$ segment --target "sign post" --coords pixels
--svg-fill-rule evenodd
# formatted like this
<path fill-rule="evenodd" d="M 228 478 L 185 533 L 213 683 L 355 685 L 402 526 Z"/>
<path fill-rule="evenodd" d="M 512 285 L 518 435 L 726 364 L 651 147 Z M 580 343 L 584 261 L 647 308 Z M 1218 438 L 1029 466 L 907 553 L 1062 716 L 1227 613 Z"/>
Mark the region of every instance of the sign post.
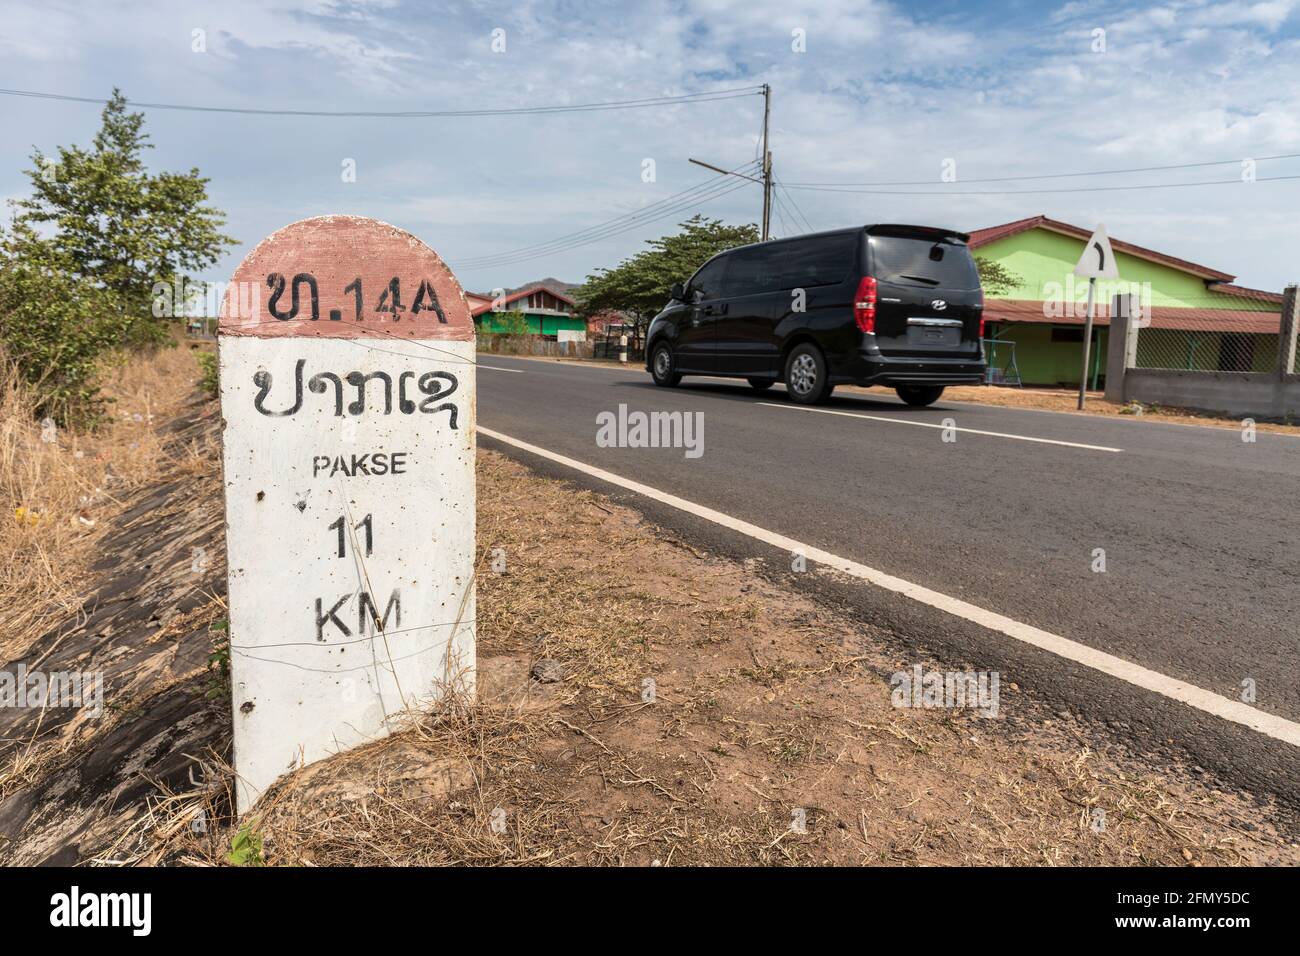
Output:
<path fill-rule="evenodd" d="M 1119 275 L 1113 253 L 1103 224 L 1099 223 L 1094 233 L 1090 238 L 1074 270 L 1074 275 L 1089 278 L 1085 325 L 1083 339 L 1081 379 L 1079 387 L 1077 409 L 1084 410 L 1095 305 L 1095 284 L 1098 277 L 1114 279 Z"/>
<path fill-rule="evenodd" d="M 409 233 L 372 219 L 328 215 L 294 223 L 272 234 L 252 251 L 236 270 L 221 315 L 219 346 L 229 588 L 229 634 L 238 812 L 244 812 L 283 772 L 390 733 L 404 714 L 451 695 L 472 696 L 475 676 L 475 349 L 472 319 L 460 284 L 435 252 Z"/>

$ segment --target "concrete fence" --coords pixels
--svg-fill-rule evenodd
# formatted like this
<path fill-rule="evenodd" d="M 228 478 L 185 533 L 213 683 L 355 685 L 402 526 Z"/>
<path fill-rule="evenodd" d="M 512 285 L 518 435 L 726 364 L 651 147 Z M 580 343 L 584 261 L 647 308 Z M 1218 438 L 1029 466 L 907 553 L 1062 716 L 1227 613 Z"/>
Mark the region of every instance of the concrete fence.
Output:
<path fill-rule="evenodd" d="M 502 333 L 478 334 L 477 341 L 477 351 L 491 354 L 579 358 L 592 358 L 593 344 L 589 341 L 571 341 L 560 342 L 550 337 L 533 334 L 514 335 Z"/>
<path fill-rule="evenodd" d="M 1122 403 L 1133 402 L 1190 408 L 1233 416 L 1273 419 L 1300 419 L 1300 374 L 1296 374 L 1298 311 L 1300 301 L 1294 284 L 1285 290 L 1277 344 L 1276 359 L 1273 370 L 1245 372 L 1135 368 L 1139 341 L 1144 330 L 1139 317 L 1139 303 L 1134 295 L 1114 296 L 1107 354 L 1106 399 Z"/>

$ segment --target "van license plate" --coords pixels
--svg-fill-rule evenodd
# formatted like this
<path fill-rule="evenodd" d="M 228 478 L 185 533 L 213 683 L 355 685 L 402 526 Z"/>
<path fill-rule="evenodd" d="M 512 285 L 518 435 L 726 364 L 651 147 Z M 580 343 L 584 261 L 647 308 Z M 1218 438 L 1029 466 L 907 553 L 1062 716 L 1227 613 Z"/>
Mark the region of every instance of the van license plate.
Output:
<path fill-rule="evenodd" d="M 957 327 L 939 327 L 914 325 L 908 327 L 908 340 L 910 345 L 933 347 L 954 347 L 960 345 L 961 337 L 961 329 Z"/>

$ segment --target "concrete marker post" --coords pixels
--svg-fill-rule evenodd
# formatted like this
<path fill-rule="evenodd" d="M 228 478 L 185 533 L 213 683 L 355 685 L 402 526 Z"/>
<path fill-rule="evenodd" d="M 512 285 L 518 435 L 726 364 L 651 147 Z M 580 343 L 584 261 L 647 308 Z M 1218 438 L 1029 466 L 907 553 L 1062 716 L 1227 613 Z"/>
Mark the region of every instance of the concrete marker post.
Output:
<path fill-rule="evenodd" d="M 1284 291 L 1280 315 L 1279 336 L 1276 360 L 1276 369 L 1279 379 L 1285 380 L 1286 376 L 1296 374 L 1297 335 L 1300 331 L 1300 289 L 1295 285 L 1288 285 Z"/>
<path fill-rule="evenodd" d="M 1105 401 L 1120 403 L 1125 401 L 1124 389 L 1127 371 L 1131 364 L 1130 358 L 1132 341 L 1138 334 L 1133 319 L 1137 306 L 1137 296 L 1129 294 L 1117 294 L 1112 297 L 1107 347 Z"/>
<path fill-rule="evenodd" d="M 472 319 L 461 286 L 436 253 L 413 235 L 370 218 L 327 216 L 295 222 L 264 239 L 236 270 L 221 314 L 219 348 L 229 588 L 229 638 L 238 812 L 243 813 L 285 771 L 391 733 L 404 715 L 450 695 L 473 696 L 475 672 L 475 345 Z"/>

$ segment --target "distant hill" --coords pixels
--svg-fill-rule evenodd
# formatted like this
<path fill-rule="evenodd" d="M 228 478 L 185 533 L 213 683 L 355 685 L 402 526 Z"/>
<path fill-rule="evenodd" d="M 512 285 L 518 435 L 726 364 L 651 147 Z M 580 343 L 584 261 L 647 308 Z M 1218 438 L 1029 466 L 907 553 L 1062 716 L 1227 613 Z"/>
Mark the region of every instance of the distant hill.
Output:
<path fill-rule="evenodd" d="M 579 287 L 582 283 L 571 283 L 552 277 L 547 277 L 542 279 L 532 281 L 516 287 L 506 289 L 504 294 L 509 295 L 522 290 L 541 286 L 553 291 L 567 294 L 571 290 Z M 472 292 L 486 298 L 491 298 L 491 292 L 486 290 Z"/>
<path fill-rule="evenodd" d="M 542 286 L 554 292 L 567 293 L 572 289 L 578 287 L 581 283 L 566 282 L 553 277 L 545 277 L 507 290 L 507 294 L 512 294 L 523 289 L 532 288 L 538 286 Z"/>

